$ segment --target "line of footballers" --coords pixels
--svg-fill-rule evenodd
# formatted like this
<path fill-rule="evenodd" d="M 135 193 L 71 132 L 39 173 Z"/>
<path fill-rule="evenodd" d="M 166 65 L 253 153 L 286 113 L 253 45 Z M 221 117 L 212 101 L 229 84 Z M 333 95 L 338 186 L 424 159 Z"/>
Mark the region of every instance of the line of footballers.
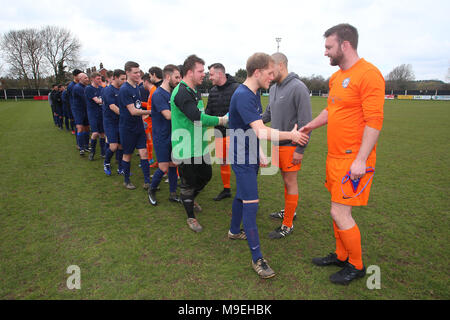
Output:
<path fill-rule="evenodd" d="M 251 265 L 260 277 L 266 279 L 276 275 L 262 255 L 256 219 L 259 203 L 257 176 L 260 168 L 268 165 L 268 161 L 259 145 L 259 139 L 272 140 L 272 163 L 280 168 L 284 186 L 284 208 L 269 215 L 282 221 L 281 226 L 269 234 L 270 239 L 280 239 L 292 234 L 299 199 L 298 174 L 312 130 L 328 124 L 328 151 L 325 186 L 331 194 L 331 214 L 337 250 L 327 256 L 311 259 L 316 266 L 338 265 L 342 270 L 329 276 L 332 283 L 346 284 L 365 275 L 365 269 L 362 259 L 360 232 L 351 214 L 353 206 L 367 205 L 372 180 L 366 168 L 374 169 L 376 144 L 383 120 L 384 80 L 378 69 L 357 55 L 358 34 L 356 28 L 348 24 L 340 24 L 325 31 L 325 56 L 330 57 L 330 64 L 341 68 L 331 76 L 328 106 L 313 120 L 309 90 L 294 72 L 288 72 L 288 59 L 282 52 L 271 55 L 256 53 L 247 59 L 247 78 L 243 84 L 237 83 L 221 63 L 208 66 L 209 76 L 214 86 L 210 92 L 206 109 L 198 88 L 205 76 L 205 62 L 195 55 L 189 56 L 181 66 L 170 64 L 161 69 L 154 67 L 143 77 L 138 62 L 127 61 L 123 70 L 114 70 L 104 85 L 101 76 L 95 72 L 89 76 L 78 70 L 73 71 L 74 79 L 63 93 L 73 115 L 78 148 L 81 156 L 88 151 L 90 160 L 94 159 L 97 139 L 99 139 L 105 174 L 111 176 L 111 158 L 115 152 L 119 165 L 118 172 L 124 175 L 124 188 L 136 189 L 130 180 L 130 164 L 133 151 L 138 151 L 149 202 L 157 206 L 156 191 L 164 175 L 168 175 L 170 194 L 170 201 L 180 202 L 186 210 L 188 227 L 197 233 L 203 230 L 194 212 L 202 209 L 194 200 L 212 178 L 212 171 L 208 143 L 203 138 L 208 127 L 215 127 L 215 156 L 220 159 L 220 170 L 224 188 L 214 200 L 218 201 L 231 197 L 230 178 L 232 169 L 236 178 L 236 192 L 232 205 L 232 216 L 227 238 L 234 240 L 247 240 L 252 258 Z M 343 179 L 347 174 L 352 181 L 360 181 L 364 188 L 350 196 L 344 192 Z M 269 104 L 263 114 L 259 90 L 269 88 Z M 149 158 L 153 159 L 154 148 L 158 166 L 151 179 Z M 178 174 L 181 180 L 179 197 L 176 193 Z M 54 119 L 60 128 L 63 124 Z"/>

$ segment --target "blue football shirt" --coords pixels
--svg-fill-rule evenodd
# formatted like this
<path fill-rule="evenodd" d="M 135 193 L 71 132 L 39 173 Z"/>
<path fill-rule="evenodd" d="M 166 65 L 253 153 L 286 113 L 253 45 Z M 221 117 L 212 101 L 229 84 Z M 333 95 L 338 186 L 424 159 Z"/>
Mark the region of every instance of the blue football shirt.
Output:
<path fill-rule="evenodd" d="M 113 104 L 119 107 L 119 88 L 114 87 L 112 84 L 102 90 L 102 94 L 103 106 L 102 105 L 104 119 L 108 121 L 117 122 L 119 121 L 119 115 L 112 111 L 109 106 Z"/>
<path fill-rule="evenodd" d="M 70 106 L 73 107 L 73 88 L 76 84 L 73 80 L 67 87 L 67 96 Z"/>
<path fill-rule="evenodd" d="M 164 143 L 171 144 L 171 120 L 168 120 L 160 113 L 164 110 L 171 110 L 170 105 L 170 100 L 171 94 L 162 88 L 160 87 L 155 90 L 152 96 L 152 105 L 151 109 L 152 123 L 153 140 L 157 143 Z"/>
<path fill-rule="evenodd" d="M 250 125 L 253 122 L 262 119 L 261 115 L 262 109 L 261 101 L 259 95 L 255 94 L 246 86 L 241 84 L 234 93 L 231 99 L 229 111 L 230 143 L 230 151 L 231 155 L 230 159 L 234 165 L 245 165 L 243 166 L 255 165 L 259 166 L 259 140 Z"/>
<path fill-rule="evenodd" d="M 93 100 L 91 100 L 95 97 L 100 98 L 101 96 L 102 87 L 95 88 L 95 87 L 91 85 L 87 85 L 85 89 L 85 94 L 87 107 L 88 109 L 99 110 L 97 109 L 101 107 L 102 106 L 98 104 Z"/>
<path fill-rule="evenodd" d="M 119 100 L 120 116 L 119 127 L 127 130 L 131 132 L 139 132 L 144 130 L 143 122 L 141 116 L 135 116 L 131 115 L 126 106 L 132 104 L 137 109 L 142 110 L 141 101 L 140 91 L 138 86 L 134 87 L 127 82 L 125 82 L 121 87 L 119 91 Z"/>
<path fill-rule="evenodd" d="M 73 102 L 72 108 L 76 108 L 78 110 L 82 110 L 87 111 L 86 107 L 85 90 L 86 86 L 80 83 L 79 83 L 74 86 L 72 90 Z"/>

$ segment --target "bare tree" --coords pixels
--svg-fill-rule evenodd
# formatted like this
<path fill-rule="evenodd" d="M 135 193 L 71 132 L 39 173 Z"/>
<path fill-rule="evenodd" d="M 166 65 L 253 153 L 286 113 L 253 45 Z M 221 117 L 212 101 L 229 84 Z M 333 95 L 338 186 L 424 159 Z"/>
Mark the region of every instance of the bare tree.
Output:
<path fill-rule="evenodd" d="M 7 64 L 9 64 L 10 69 L 10 73 L 16 77 L 14 78 L 23 78 L 31 89 L 31 82 L 29 78 L 27 73 L 28 67 L 26 60 L 26 44 L 24 30 L 19 31 L 10 31 L 3 35 L 1 42 L 1 49 L 3 57 Z"/>
<path fill-rule="evenodd" d="M 12 30 L 3 35 L 1 39 L 1 47 L 0 49 L 6 62 L 8 63 L 10 68 L 9 72 L 14 78 L 23 79 L 25 80 L 29 88 L 33 87 L 38 88 L 40 87 L 42 76 L 44 72 L 43 61 L 44 48 L 41 33 L 35 29 L 24 29 L 22 30 Z"/>
<path fill-rule="evenodd" d="M 42 77 L 45 73 L 45 68 L 44 55 L 45 51 L 43 38 L 42 33 L 34 29 L 26 29 L 25 32 L 26 54 L 30 70 L 32 74 L 33 84 L 36 89 L 40 88 Z"/>
<path fill-rule="evenodd" d="M 396 67 L 386 76 L 387 85 L 388 89 L 397 90 L 403 90 L 408 89 L 409 84 L 415 79 L 414 72 L 413 72 L 411 64 L 403 64 Z"/>
<path fill-rule="evenodd" d="M 41 30 L 45 48 L 45 57 L 51 66 L 51 67 L 56 79 L 60 81 L 64 80 L 64 71 L 65 67 L 71 68 L 78 65 L 80 62 L 79 54 L 80 55 L 81 44 L 77 37 L 76 37 L 67 29 L 56 26 L 47 26 Z"/>

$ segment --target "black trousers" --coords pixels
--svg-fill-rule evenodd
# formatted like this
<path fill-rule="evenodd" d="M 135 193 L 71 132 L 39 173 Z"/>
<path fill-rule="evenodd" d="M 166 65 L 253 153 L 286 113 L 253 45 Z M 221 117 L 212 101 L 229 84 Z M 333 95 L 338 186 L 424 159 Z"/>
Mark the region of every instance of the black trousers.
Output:
<path fill-rule="evenodd" d="M 200 193 L 212 178 L 212 167 L 209 162 L 202 158 L 192 158 L 183 160 L 178 166 L 178 169 L 181 181 L 180 188 L 180 197 L 186 210 L 186 212 L 189 218 L 195 218 L 193 211 L 194 198 Z"/>

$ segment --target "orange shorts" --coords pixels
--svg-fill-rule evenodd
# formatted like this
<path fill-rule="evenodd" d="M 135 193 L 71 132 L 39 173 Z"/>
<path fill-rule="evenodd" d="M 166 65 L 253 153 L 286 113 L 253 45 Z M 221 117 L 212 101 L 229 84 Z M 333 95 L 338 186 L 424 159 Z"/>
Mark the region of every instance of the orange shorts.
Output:
<path fill-rule="evenodd" d="M 151 136 L 152 132 L 152 118 L 150 117 L 148 117 L 144 119 L 144 121 L 147 125 L 145 129 L 145 131 L 148 135 L 149 132 Z"/>
<path fill-rule="evenodd" d="M 366 173 L 361 179 L 356 192 L 353 191 L 352 184 L 350 179 L 343 184 L 343 178 L 349 171 L 354 159 L 344 159 L 329 157 L 327 157 L 326 164 L 326 177 L 325 186 L 329 191 L 331 195 L 331 201 L 334 202 L 346 205 L 355 206 L 363 206 L 367 205 L 373 180 L 373 173 Z M 371 167 L 375 169 L 376 158 L 371 158 L 366 161 L 366 167 Z M 361 189 L 366 186 L 364 190 L 360 193 Z"/>
<path fill-rule="evenodd" d="M 301 168 L 301 163 L 296 165 L 292 164 L 293 159 L 293 155 L 296 149 L 296 146 L 278 146 L 272 145 L 272 164 L 280 168 L 281 171 L 286 172 L 299 171 Z"/>
<path fill-rule="evenodd" d="M 230 140 L 230 138 L 228 135 L 227 137 L 219 138 L 215 138 L 215 157 L 226 161 L 228 160 L 227 155 L 228 157 L 228 152 Z"/>

